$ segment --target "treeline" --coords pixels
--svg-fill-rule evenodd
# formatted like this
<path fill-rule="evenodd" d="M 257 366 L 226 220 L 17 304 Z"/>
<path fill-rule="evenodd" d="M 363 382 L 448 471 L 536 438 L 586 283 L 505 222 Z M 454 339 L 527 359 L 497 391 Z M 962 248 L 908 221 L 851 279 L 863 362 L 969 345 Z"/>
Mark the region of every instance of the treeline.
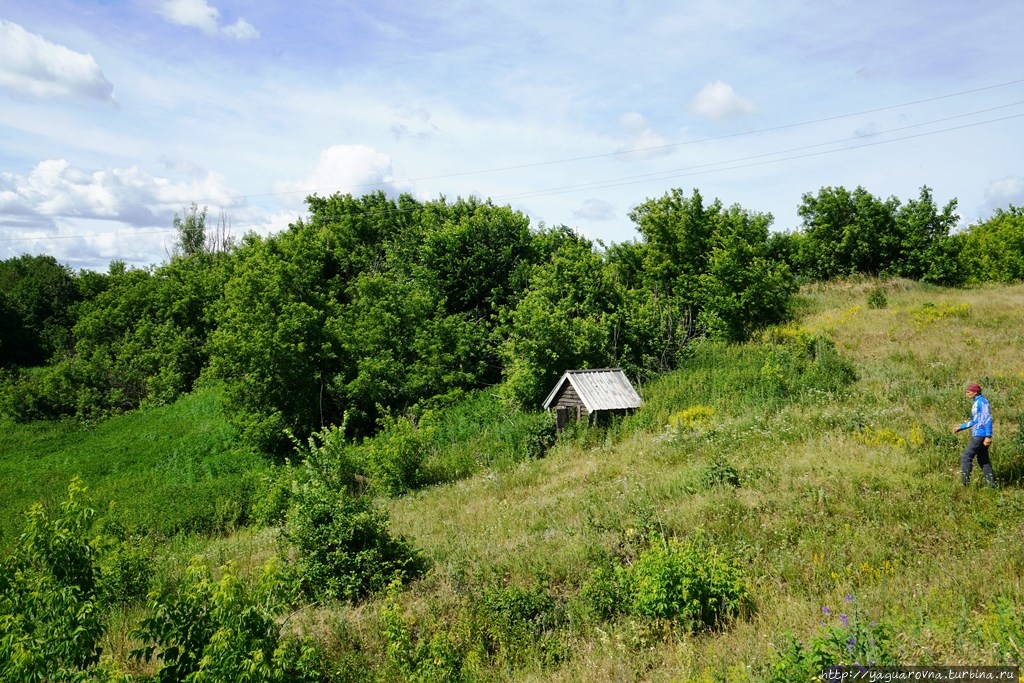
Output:
<path fill-rule="evenodd" d="M 772 217 L 676 190 L 638 205 L 630 215 L 640 235 L 636 240 L 606 247 L 563 227 L 532 229 L 523 213 L 474 198 L 421 202 L 405 194 L 395 199 L 384 195 L 308 197 L 308 216 L 267 239 L 250 233 L 236 243 L 206 228 L 206 212 L 193 205 L 173 222 L 179 237 L 174 254 L 164 265 L 132 270 L 115 261 L 107 273 L 75 272 L 48 256 L 24 256 L 0 262 L 0 399 L 3 411 L 21 421 L 74 415 L 88 419 L 171 400 L 203 381 L 223 382 L 232 418 L 251 445 L 278 455 L 327 426 L 345 424 L 349 437 L 368 435 L 390 419 L 451 403 L 474 389 L 497 385 L 508 402 L 533 407 L 567 368 L 621 366 L 638 378 L 676 367 L 699 335 L 741 341 L 757 328 L 786 319 L 798 283 L 860 274 L 901 277 L 948 285 L 1024 279 L 1024 212 L 1015 206 L 956 234 L 956 200 L 938 208 L 927 186 L 912 200 L 878 199 L 863 189 L 828 188 L 803 196 L 801 230 L 771 234 Z"/>

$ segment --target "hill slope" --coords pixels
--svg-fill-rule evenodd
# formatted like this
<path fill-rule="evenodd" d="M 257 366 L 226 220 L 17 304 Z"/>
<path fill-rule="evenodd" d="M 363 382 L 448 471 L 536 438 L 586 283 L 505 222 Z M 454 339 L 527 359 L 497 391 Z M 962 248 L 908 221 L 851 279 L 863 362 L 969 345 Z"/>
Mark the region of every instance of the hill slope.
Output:
<path fill-rule="evenodd" d="M 594 564 L 611 555 L 622 557 L 631 540 L 646 531 L 685 535 L 700 527 L 726 552 L 739 558 L 753 587 L 754 610 L 731 628 L 711 633 L 657 637 L 635 619 L 624 617 L 570 629 L 573 655 L 555 674 L 548 668 L 541 678 L 615 680 L 625 677 L 673 680 L 718 672 L 714 681 L 764 677 L 789 632 L 806 642 L 822 635 L 823 608 L 859 614 L 892 630 L 886 641 L 902 663 L 999 663 L 1014 653 L 1008 634 L 1022 622 L 999 620 L 1005 605 L 1022 605 L 1024 506 L 1024 434 L 1020 431 L 1024 391 L 1024 286 L 950 291 L 896 282 L 883 285 L 887 307 L 872 309 L 865 304 L 873 283 L 822 286 L 804 293 L 800 326 L 774 333 L 775 340 L 810 333 L 826 333 L 855 368 L 858 380 L 837 391 L 795 386 L 781 345 L 761 342 L 738 348 L 703 349 L 687 367 L 644 388 L 646 408 L 620 427 L 620 437 L 604 433 L 561 442 L 545 459 L 406 497 L 391 504 L 394 528 L 409 535 L 436 561 L 436 574 L 413 590 L 409 608 L 444 614 L 468 592 L 490 582 L 548 586 L 555 594 L 569 595 L 588 585 Z M 962 387 L 979 380 L 993 404 L 997 433 L 992 455 L 1000 489 L 983 490 L 978 476 L 966 491 L 959 486 L 959 455 L 965 441 L 948 433 L 970 411 Z M 670 416 L 682 410 L 682 426 L 669 427 Z"/>

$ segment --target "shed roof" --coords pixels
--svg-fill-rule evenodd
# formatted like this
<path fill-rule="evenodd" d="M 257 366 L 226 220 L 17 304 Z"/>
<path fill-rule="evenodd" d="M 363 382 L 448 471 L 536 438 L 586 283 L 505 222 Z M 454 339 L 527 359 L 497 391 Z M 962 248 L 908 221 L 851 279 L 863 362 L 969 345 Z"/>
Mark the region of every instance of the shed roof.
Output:
<path fill-rule="evenodd" d="M 545 400 L 543 406 L 545 410 L 550 409 L 566 382 L 572 386 L 590 413 L 602 410 L 617 410 L 641 407 L 642 400 L 622 370 L 618 368 L 601 368 L 599 369 L 577 370 L 568 370 L 556 384 Z"/>

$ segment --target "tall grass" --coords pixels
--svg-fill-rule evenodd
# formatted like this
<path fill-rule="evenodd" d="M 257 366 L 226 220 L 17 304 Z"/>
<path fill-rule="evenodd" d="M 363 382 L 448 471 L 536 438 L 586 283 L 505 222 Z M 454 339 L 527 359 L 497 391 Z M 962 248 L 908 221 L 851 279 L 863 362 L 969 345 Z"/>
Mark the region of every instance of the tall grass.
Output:
<path fill-rule="evenodd" d="M 3 494 L 0 498 L 0 548 L 9 546 L 21 527 L 20 514 L 34 502 L 55 503 L 73 476 L 79 475 L 88 486 L 96 505 L 106 514 L 113 514 L 122 524 L 165 535 L 181 532 L 227 530 L 245 521 L 261 474 L 269 468 L 262 457 L 238 446 L 234 431 L 221 411 L 219 391 L 204 388 L 171 405 L 128 414 L 88 428 L 76 422 L 16 424 L 8 422 L 0 426 L 0 478 Z"/>
<path fill-rule="evenodd" d="M 864 280 L 815 286 L 800 293 L 800 319 L 742 346 L 698 345 L 684 367 L 643 386 L 644 408 L 604 428 L 564 431 L 542 457 L 534 449 L 543 417 L 509 413 L 486 391 L 455 408 L 422 418 L 424 486 L 387 500 L 392 532 L 407 537 L 432 563 L 424 579 L 353 607 L 327 604 L 308 608 L 291 626 L 318 636 L 338 663 L 339 680 L 706 681 L 796 680 L 814 650 L 843 658 L 848 637 L 872 640 L 848 656 L 882 656 L 903 664 L 1019 664 L 1024 658 L 1024 556 L 1019 547 L 1024 528 L 1024 286 L 948 290 L 905 282 Z M 670 554 L 694 547 L 737 573 L 729 578 L 743 605 L 703 624 L 676 618 L 658 605 L 651 581 L 665 575 L 665 585 L 688 585 L 690 565 Z M 959 457 L 965 440 L 950 433 L 970 409 L 962 389 L 970 380 L 982 383 L 996 416 L 996 440 L 991 452 L 999 487 L 959 486 Z M 247 531 L 207 542 L 174 539 L 164 547 L 167 564 L 198 550 L 217 563 L 232 559 L 250 567 L 274 553 L 274 533 Z M 163 454 L 135 473 L 175 473 L 174 486 L 209 481 L 225 450 L 166 441 Z M 73 441 L 72 431 L 46 433 L 27 427 L 16 442 L 29 454 L 55 451 L 32 443 Z M 193 396 L 193 420 L 216 412 L 209 393 Z M 215 418 L 200 443 L 231 442 Z M 132 478 L 119 491 L 97 474 L 94 491 L 124 494 Z M 154 419 L 172 423 L 190 410 L 185 403 Z M 131 444 L 162 438 L 136 426 Z M 86 470 L 99 469 L 98 458 L 82 458 Z"/>
<path fill-rule="evenodd" d="M 850 594 L 866 620 L 892 627 L 892 648 L 902 663 L 1001 663 L 1011 656 L 1019 624 L 998 611 L 1024 606 L 1019 538 L 1024 530 L 1024 492 L 1020 488 L 1024 450 L 1019 406 L 1024 395 L 1024 286 L 950 291 L 905 282 L 869 282 L 820 287 L 804 293 L 803 318 L 746 346 L 702 346 L 684 368 L 644 386 L 645 407 L 621 425 L 614 439 L 562 440 L 544 459 L 427 490 L 391 503 L 393 526 L 414 539 L 436 562 L 434 574 L 407 595 L 408 604 L 452 604 L 460 586 L 499 581 L 529 586 L 544 582 L 570 603 L 604 560 L 647 530 L 687 537 L 700 528 L 724 551 L 739 557 L 751 582 L 755 610 L 730 628 L 705 634 L 657 633 L 630 617 L 563 626 L 561 636 L 579 654 L 556 666 L 525 667 L 512 676 L 524 680 L 616 680 L 627 676 L 653 680 L 763 680 L 779 658 L 787 633 L 804 640 L 818 637 L 823 606 L 841 607 Z M 968 381 L 981 381 L 997 415 L 997 435 L 992 454 L 1000 489 L 959 486 L 959 453 L 965 443 L 949 432 L 970 410 L 962 390 Z M 865 298 L 874 286 L 885 287 L 886 308 L 869 308 Z"/>

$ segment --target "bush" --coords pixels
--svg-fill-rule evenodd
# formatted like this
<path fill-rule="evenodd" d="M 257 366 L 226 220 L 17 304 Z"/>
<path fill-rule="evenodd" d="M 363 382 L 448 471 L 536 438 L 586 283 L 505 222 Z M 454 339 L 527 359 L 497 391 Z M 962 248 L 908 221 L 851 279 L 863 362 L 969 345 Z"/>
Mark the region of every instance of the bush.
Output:
<path fill-rule="evenodd" d="M 565 608 L 551 595 L 540 586 L 525 588 L 513 585 L 508 585 L 487 591 L 480 601 L 480 620 L 484 626 L 484 635 L 487 650 L 512 665 L 534 655 L 546 664 L 552 664 L 561 660 L 565 654 L 555 634 L 556 630 L 565 620 Z"/>
<path fill-rule="evenodd" d="M 154 567 L 152 558 L 153 544 L 151 540 L 129 531 L 116 522 L 110 521 L 103 527 L 103 554 L 98 564 L 99 574 L 99 584 L 98 593 L 105 605 L 126 604 L 145 598 L 148 593 L 154 574 Z"/>
<path fill-rule="evenodd" d="M 734 563 L 723 555 L 700 533 L 685 541 L 675 538 L 653 537 L 649 548 L 641 554 L 627 573 L 626 585 L 632 610 L 642 616 L 676 621 L 688 631 L 704 627 L 720 627 L 749 607 L 750 595 L 740 571 Z"/>
<path fill-rule="evenodd" d="M 388 518 L 385 512 L 377 509 L 369 498 L 335 491 L 317 481 L 310 481 L 298 487 L 296 499 L 288 517 L 283 536 L 295 554 L 291 567 L 296 589 L 304 595 L 317 599 L 338 599 L 355 601 L 372 592 L 379 591 L 395 580 L 406 581 L 420 576 L 426 569 L 425 559 L 403 539 L 392 537 L 387 528 Z"/>
<path fill-rule="evenodd" d="M 716 455 L 701 473 L 701 483 L 703 487 L 708 489 L 722 486 L 739 487 L 741 483 L 740 473 L 729 462 L 719 455 Z"/>
<path fill-rule="evenodd" d="M 407 418 L 382 420 L 382 431 L 374 438 L 367 441 L 367 445 L 362 449 L 370 480 L 374 488 L 388 495 L 397 495 L 417 487 L 423 478 L 421 470 L 425 456 L 425 449 L 430 437 L 428 429 L 420 429 Z"/>
<path fill-rule="evenodd" d="M 397 601 L 392 599 L 382 609 L 380 617 L 380 629 L 386 639 L 386 660 L 384 670 L 384 679 L 416 683 L 455 683 L 468 679 L 463 670 L 466 655 L 466 647 L 444 631 L 432 634 L 415 634 L 413 625 L 404 617 Z"/>
<path fill-rule="evenodd" d="M 58 513 L 52 514 L 38 504 L 28 511 L 26 529 L 15 553 L 0 563 L 0 679 L 7 681 L 82 680 L 99 661 L 101 640 L 105 631 L 97 604 L 97 571 L 94 563 L 96 548 L 87 540 L 95 512 L 89 505 L 85 486 L 76 477 L 69 486 L 68 499 L 60 504 Z"/>
<path fill-rule="evenodd" d="M 192 683 L 213 683 L 223 681 L 256 682 L 321 680 L 315 649 L 307 642 L 282 637 L 277 619 L 285 610 L 284 586 L 273 563 L 265 566 L 256 585 L 250 588 L 239 581 L 230 565 L 220 568 L 221 578 L 215 581 L 209 568 L 195 557 L 187 569 L 183 583 L 173 592 L 151 594 L 147 616 L 134 636 L 145 644 L 132 653 L 137 660 L 161 659 L 161 667 L 157 675 L 159 681 L 188 681 Z"/>
<path fill-rule="evenodd" d="M 888 303 L 884 287 L 880 286 L 875 286 L 868 292 L 867 299 L 867 305 L 869 309 L 883 309 L 887 307 Z"/>
<path fill-rule="evenodd" d="M 822 607 L 822 615 L 830 621 L 820 623 L 819 629 L 806 644 L 789 635 L 785 636 L 780 644 L 776 644 L 776 658 L 767 681 L 771 683 L 786 683 L 799 680 L 820 680 L 823 671 L 830 667 L 856 668 L 860 670 L 870 666 L 892 666 L 898 663 L 896 648 L 892 640 L 892 629 L 886 624 L 874 621 L 865 624 L 859 613 L 853 596 L 847 595 L 845 599 L 847 611 L 836 616 L 828 606 Z"/>

